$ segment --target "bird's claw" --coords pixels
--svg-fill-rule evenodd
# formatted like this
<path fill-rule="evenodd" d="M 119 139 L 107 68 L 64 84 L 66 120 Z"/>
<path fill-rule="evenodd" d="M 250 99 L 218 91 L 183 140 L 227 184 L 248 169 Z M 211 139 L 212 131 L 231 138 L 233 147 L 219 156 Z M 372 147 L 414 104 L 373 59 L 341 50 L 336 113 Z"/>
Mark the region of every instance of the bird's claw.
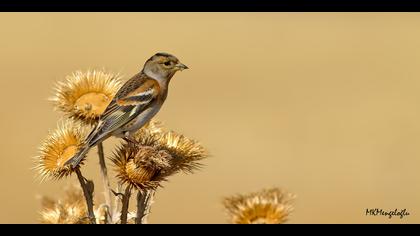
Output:
<path fill-rule="evenodd" d="M 123 137 L 124 140 L 128 143 L 136 143 L 136 140 L 130 137 Z"/>

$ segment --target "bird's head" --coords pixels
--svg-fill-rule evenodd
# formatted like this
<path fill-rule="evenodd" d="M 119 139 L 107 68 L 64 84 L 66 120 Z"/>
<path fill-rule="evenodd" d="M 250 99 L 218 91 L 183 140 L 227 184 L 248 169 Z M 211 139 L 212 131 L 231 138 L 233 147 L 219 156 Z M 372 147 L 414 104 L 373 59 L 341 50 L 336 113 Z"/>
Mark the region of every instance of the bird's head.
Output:
<path fill-rule="evenodd" d="M 157 53 L 148 60 L 146 62 L 143 69 L 144 73 L 151 77 L 155 79 L 170 79 L 177 71 L 181 71 L 185 69 L 188 69 L 188 67 L 180 62 L 176 57 L 170 54 L 166 53 Z"/>

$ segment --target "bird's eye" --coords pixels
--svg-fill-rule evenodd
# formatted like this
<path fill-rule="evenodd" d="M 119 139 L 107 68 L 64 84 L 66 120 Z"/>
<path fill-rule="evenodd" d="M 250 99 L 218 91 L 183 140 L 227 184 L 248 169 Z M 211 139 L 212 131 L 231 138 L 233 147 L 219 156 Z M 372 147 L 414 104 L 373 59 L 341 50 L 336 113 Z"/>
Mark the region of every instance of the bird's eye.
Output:
<path fill-rule="evenodd" d="M 170 63 L 172 62 L 168 61 L 163 64 L 166 66 L 170 66 L 172 64 Z"/>

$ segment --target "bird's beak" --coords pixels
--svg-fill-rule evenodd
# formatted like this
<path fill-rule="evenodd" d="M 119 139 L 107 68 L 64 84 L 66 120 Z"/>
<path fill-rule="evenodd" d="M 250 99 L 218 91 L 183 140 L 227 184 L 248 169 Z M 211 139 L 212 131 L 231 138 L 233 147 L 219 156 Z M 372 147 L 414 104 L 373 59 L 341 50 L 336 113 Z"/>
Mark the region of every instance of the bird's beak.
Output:
<path fill-rule="evenodd" d="M 175 67 L 176 69 L 181 71 L 185 69 L 187 69 L 189 68 L 185 65 L 181 63 L 179 63 L 175 65 Z"/>

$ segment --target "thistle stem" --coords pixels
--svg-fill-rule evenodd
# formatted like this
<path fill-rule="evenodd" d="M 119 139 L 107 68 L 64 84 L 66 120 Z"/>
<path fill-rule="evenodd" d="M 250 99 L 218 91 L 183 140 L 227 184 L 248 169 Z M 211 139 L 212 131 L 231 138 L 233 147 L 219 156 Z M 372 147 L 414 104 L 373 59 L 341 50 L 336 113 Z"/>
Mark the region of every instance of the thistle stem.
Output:
<path fill-rule="evenodd" d="M 131 196 L 131 187 L 129 184 L 126 189 L 123 197 L 122 200 L 121 219 L 121 224 L 127 224 L 127 218 L 129 205 L 129 201 Z"/>
<path fill-rule="evenodd" d="M 121 202 L 119 194 L 117 194 L 115 193 L 120 193 L 122 190 L 122 186 L 119 182 L 116 189 L 116 192 L 113 192 L 115 196 L 114 199 L 114 208 L 112 214 L 111 222 L 112 224 L 116 224 L 118 222 L 119 218 L 117 218 L 119 211 L 119 210 L 121 206 Z"/>
<path fill-rule="evenodd" d="M 84 178 L 79 168 L 76 168 L 75 171 L 77 175 L 79 182 L 83 191 L 87 206 L 88 214 L 88 216 L 91 222 L 91 224 L 96 224 L 94 212 L 93 207 L 93 190 L 94 186 L 92 181 L 89 181 Z"/>
<path fill-rule="evenodd" d="M 152 203 L 153 203 L 153 199 L 155 191 L 153 190 L 146 190 L 142 191 L 138 191 L 137 196 L 137 215 L 135 223 L 138 224 L 147 224 L 147 216 L 149 215 Z"/>
<path fill-rule="evenodd" d="M 113 213 L 113 209 L 112 200 L 111 201 L 112 194 L 109 179 L 107 173 L 107 169 L 105 161 L 103 145 L 101 141 L 97 146 L 98 150 L 99 162 L 101 170 L 101 175 L 104 189 L 105 201 L 106 205 L 108 205 L 109 209 L 110 218 L 112 219 L 113 218 L 112 213 Z"/>

